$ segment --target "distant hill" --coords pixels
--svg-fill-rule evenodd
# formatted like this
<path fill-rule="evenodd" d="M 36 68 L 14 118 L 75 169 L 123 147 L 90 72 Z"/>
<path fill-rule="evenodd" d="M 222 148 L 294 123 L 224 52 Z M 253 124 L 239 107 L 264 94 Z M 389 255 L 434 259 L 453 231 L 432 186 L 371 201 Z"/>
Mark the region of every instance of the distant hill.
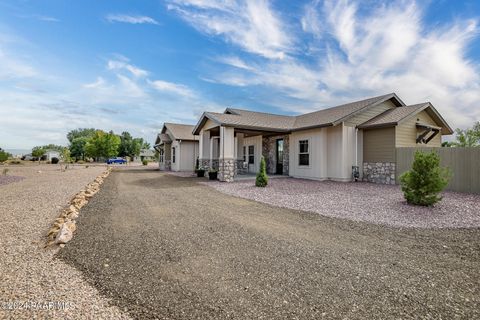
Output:
<path fill-rule="evenodd" d="M 14 156 L 19 155 L 23 155 L 31 153 L 31 149 L 3 149 L 7 152 L 13 155 Z"/>

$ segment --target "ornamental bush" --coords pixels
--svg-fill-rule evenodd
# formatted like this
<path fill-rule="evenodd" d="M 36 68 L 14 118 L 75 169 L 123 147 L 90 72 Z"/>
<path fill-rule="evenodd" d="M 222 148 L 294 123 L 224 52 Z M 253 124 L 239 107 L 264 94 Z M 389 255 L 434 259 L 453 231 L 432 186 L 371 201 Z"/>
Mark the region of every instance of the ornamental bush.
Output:
<path fill-rule="evenodd" d="M 53 164 L 58 164 L 59 163 L 59 159 L 56 157 L 52 157 L 51 162 Z"/>
<path fill-rule="evenodd" d="M 405 198 L 409 204 L 425 206 L 431 206 L 442 199 L 442 197 L 438 195 L 447 185 L 450 177 L 449 169 L 440 167 L 440 159 L 437 153 L 434 152 L 426 153 L 420 151 L 416 151 L 413 164 L 411 169 L 400 176 L 401 187 Z"/>
<path fill-rule="evenodd" d="M 142 163 L 144 166 L 148 165 L 148 161 L 146 160 L 142 160 Z"/>
<path fill-rule="evenodd" d="M 262 156 L 260 164 L 260 169 L 256 177 L 256 181 L 255 185 L 258 187 L 266 187 L 268 183 L 268 177 L 266 171 L 266 165 L 264 157 Z"/>

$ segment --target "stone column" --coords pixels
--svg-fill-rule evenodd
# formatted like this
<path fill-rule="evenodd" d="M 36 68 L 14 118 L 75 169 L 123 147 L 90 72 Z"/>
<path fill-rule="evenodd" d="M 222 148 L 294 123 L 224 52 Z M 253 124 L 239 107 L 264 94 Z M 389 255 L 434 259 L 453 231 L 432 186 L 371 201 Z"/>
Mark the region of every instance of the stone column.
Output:
<path fill-rule="evenodd" d="M 221 126 L 220 129 L 220 148 L 219 167 L 218 180 L 225 182 L 231 182 L 234 180 L 235 172 L 236 159 L 234 158 L 235 150 L 234 128 Z"/>

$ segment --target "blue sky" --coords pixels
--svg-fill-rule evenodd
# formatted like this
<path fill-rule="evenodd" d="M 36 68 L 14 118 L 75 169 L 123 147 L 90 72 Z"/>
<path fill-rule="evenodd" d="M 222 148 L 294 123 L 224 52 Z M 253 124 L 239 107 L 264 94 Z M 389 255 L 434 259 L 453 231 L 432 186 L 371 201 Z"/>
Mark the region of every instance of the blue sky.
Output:
<path fill-rule="evenodd" d="M 49 143 L 66 144 L 66 132 L 77 127 L 92 127 L 119 132 L 127 130 L 152 142 L 163 122 L 181 122 L 194 124 L 203 110 L 220 111 L 229 106 L 276 113 L 293 114 L 316 110 L 361 98 L 395 92 L 408 104 L 431 101 L 453 127 L 467 128 L 480 118 L 480 1 L 386 1 L 374 0 L 352 1 L 182 0 L 152 1 L 0 1 L 0 148 L 26 148 Z"/>

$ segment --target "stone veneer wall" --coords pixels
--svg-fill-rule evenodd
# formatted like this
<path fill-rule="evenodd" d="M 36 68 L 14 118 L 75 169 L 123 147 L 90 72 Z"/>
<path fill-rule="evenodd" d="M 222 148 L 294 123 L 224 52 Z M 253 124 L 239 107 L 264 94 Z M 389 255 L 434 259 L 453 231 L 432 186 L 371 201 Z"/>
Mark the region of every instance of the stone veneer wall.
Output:
<path fill-rule="evenodd" d="M 163 170 L 170 171 L 171 171 L 171 160 L 165 160 L 164 168 L 166 168 Z"/>
<path fill-rule="evenodd" d="M 219 181 L 228 182 L 232 182 L 234 179 L 236 168 L 236 160 L 234 159 L 220 159 L 219 162 L 219 166 L 218 177 Z"/>
<path fill-rule="evenodd" d="M 219 160 L 217 159 L 212 159 L 212 163 L 210 163 L 210 159 L 199 159 L 199 166 L 205 169 L 205 170 L 209 170 L 210 168 L 210 167 L 216 170 L 220 169 L 219 168 Z"/>
<path fill-rule="evenodd" d="M 264 156 L 266 163 L 266 169 L 268 174 L 276 174 L 276 140 L 280 139 L 284 139 L 283 162 L 283 174 L 288 176 L 289 170 L 289 135 L 281 135 L 279 136 L 271 136 L 262 138 L 262 155 Z"/>
<path fill-rule="evenodd" d="M 392 162 L 363 162 L 363 181 L 373 182 L 380 184 L 395 184 L 396 164 Z"/>

